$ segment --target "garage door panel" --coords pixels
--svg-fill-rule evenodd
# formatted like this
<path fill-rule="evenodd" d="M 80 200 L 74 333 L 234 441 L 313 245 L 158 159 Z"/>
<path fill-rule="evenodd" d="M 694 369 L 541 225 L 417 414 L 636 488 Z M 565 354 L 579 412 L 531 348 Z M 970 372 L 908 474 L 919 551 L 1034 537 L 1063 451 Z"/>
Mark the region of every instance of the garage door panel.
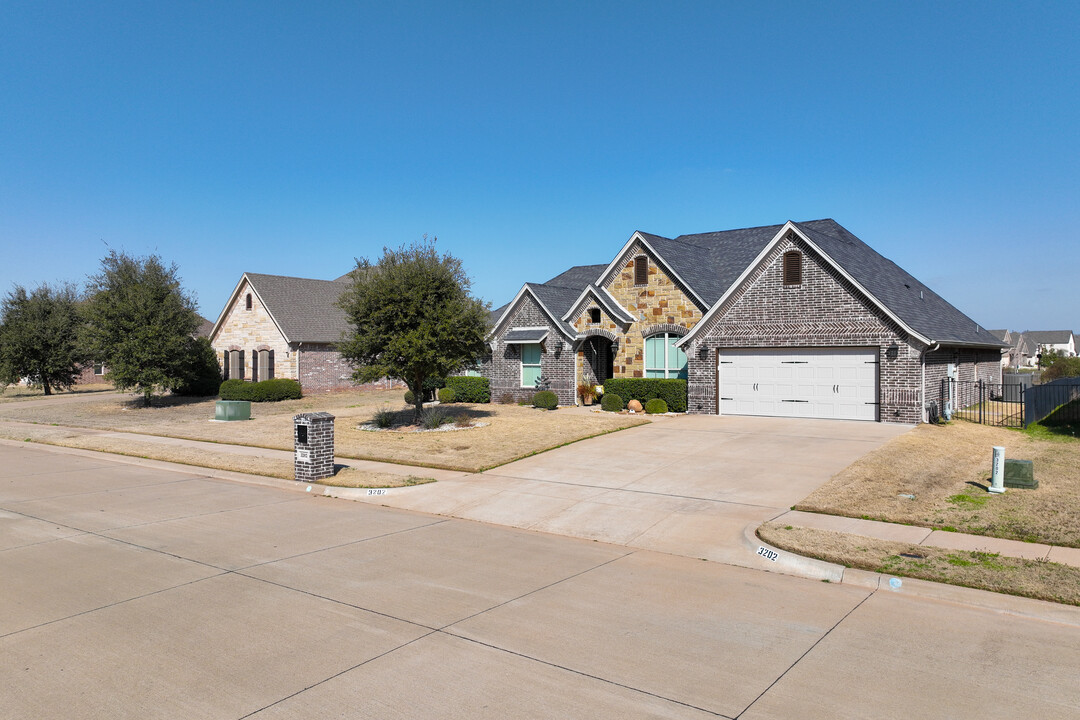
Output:
<path fill-rule="evenodd" d="M 782 349 L 739 349 L 720 352 L 721 414 L 736 414 L 871 420 L 877 420 L 877 362 L 878 352 L 876 348 L 786 348 Z"/>

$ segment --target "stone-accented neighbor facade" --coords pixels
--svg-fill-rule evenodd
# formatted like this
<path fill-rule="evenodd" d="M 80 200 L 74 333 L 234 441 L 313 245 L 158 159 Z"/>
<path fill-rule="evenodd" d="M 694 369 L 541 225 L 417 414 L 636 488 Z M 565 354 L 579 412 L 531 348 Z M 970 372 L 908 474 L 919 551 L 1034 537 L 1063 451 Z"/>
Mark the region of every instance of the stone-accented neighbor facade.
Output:
<path fill-rule="evenodd" d="M 349 284 L 348 275 L 332 281 L 250 273 L 244 273 L 209 335 L 225 376 L 245 380 L 262 380 L 276 377 L 298 380 L 306 394 L 358 388 L 352 382 L 352 369 L 336 350 L 335 344 L 348 329 L 344 313 L 335 303 Z M 373 387 L 403 386 L 400 382 L 381 381 Z M 259 364 L 260 352 L 266 362 Z"/>
<path fill-rule="evenodd" d="M 719 413 L 719 363 L 726 349 L 754 355 L 754 350 L 860 350 L 859 357 L 875 357 L 873 400 L 866 403 L 880 422 L 916 423 L 925 420 L 929 410 L 940 402 L 941 379 L 953 364 L 960 379 L 999 380 L 1002 343 L 918 281 L 830 219 L 669 238 L 636 232 L 608 265 L 577 266 L 542 284 L 527 283 L 511 303 L 492 313 L 491 361 L 484 371 L 491 380 L 493 398 L 530 396 L 532 388 L 522 386 L 522 342 L 547 331 L 540 344 L 542 369 L 563 405 L 576 403 L 576 384 L 614 377 L 645 377 L 645 338 L 667 334 L 685 354 L 689 413 Z M 791 258 L 798 275 L 785 278 L 785 256 Z M 637 272 L 641 257 L 647 262 L 646 283 Z"/>

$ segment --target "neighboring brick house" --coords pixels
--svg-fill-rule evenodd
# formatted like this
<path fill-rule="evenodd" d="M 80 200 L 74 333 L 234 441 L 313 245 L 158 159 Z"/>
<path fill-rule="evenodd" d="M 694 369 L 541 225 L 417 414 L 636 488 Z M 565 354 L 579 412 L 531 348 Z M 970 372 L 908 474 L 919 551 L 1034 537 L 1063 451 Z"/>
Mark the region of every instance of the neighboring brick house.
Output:
<path fill-rule="evenodd" d="M 942 378 L 1000 381 L 1003 343 L 906 272 L 883 257 L 831 219 L 668 238 L 635 231 L 610 264 L 574 267 L 544 283 L 526 283 L 511 302 L 492 313 L 491 359 L 483 365 L 495 397 L 529 395 L 538 375 L 548 379 L 561 404 L 576 403 L 576 384 L 622 377 L 680 377 L 688 379 L 688 412 L 873 420 L 908 423 L 921 422 L 940 401 Z"/>
<path fill-rule="evenodd" d="M 347 275 L 332 281 L 250 273 L 244 273 L 210 333 L 210 338 L 226 378 L 257 381 L 274 378 L 298 379 L 305 392 L 321 392 L 352 388 L 352 369 L 333 346 L 348 328 L 344 311 L 337 306 L 337 300 L 350 283 Z"/>

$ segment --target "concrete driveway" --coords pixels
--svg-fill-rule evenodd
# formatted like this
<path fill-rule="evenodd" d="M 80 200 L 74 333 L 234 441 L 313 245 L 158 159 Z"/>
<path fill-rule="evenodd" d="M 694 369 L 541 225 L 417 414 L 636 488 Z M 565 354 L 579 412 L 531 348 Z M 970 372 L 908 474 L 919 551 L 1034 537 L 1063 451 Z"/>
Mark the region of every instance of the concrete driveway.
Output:
<path fill-rule="evenodd" d="M 392 490 L 373 501 L 380 504 L 744 565 L 758 566 L 742 545 L 746 529 L 778 516 L 852 462 L 892 438 L 909 430 L 910 426 L 860 422 L 687 415 L 660 418 L 650 424 L 569 445 L 477 475 L 441 480 L 437 484 Z"/>
<path fill-rule="evenodd" d="M 869 717 L 1074 718 L 1080 701 L 1074 670 L 1080 662 L 1080 609 L 951 588 L 945 601 L 814 581 L 606 544 L 328 499 L 284 488 L 255 486 L 5 443 L 0 452 L 0 716 L 12 718 L 110 720 L 161 718 L 593 718 L 865 718 Z M 989 610 L 963 604 L 972 597 L 994 608 Z"/>

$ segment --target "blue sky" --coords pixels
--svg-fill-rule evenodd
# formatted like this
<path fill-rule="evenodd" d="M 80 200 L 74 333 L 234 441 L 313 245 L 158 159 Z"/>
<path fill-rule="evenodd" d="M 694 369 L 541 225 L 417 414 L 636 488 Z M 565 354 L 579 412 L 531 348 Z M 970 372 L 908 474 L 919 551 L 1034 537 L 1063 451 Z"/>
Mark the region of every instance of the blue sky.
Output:
<path fill-rule="evenodd" d="M 465 264 L 477 295 L 499 306 L 526 281 L 543 281 L 572 265 L 608 262 L 635 229 L 668 236 L 831 216 L 987 327 L 1080 330 L 1076 277 L 1080 262 L 1080 61 L 1075 39 L 1080 23 L 1078 3 L 512 3 L 460 3 L 143 3 L 4 3 L 0 13 L 0 288 L 66 280 L 83 282 L 110 247 L 174 260 L 204 315 L 214 320 L 243 271 L 332 279 L 350 269 L 354 260 L 430 235 Z"/>

